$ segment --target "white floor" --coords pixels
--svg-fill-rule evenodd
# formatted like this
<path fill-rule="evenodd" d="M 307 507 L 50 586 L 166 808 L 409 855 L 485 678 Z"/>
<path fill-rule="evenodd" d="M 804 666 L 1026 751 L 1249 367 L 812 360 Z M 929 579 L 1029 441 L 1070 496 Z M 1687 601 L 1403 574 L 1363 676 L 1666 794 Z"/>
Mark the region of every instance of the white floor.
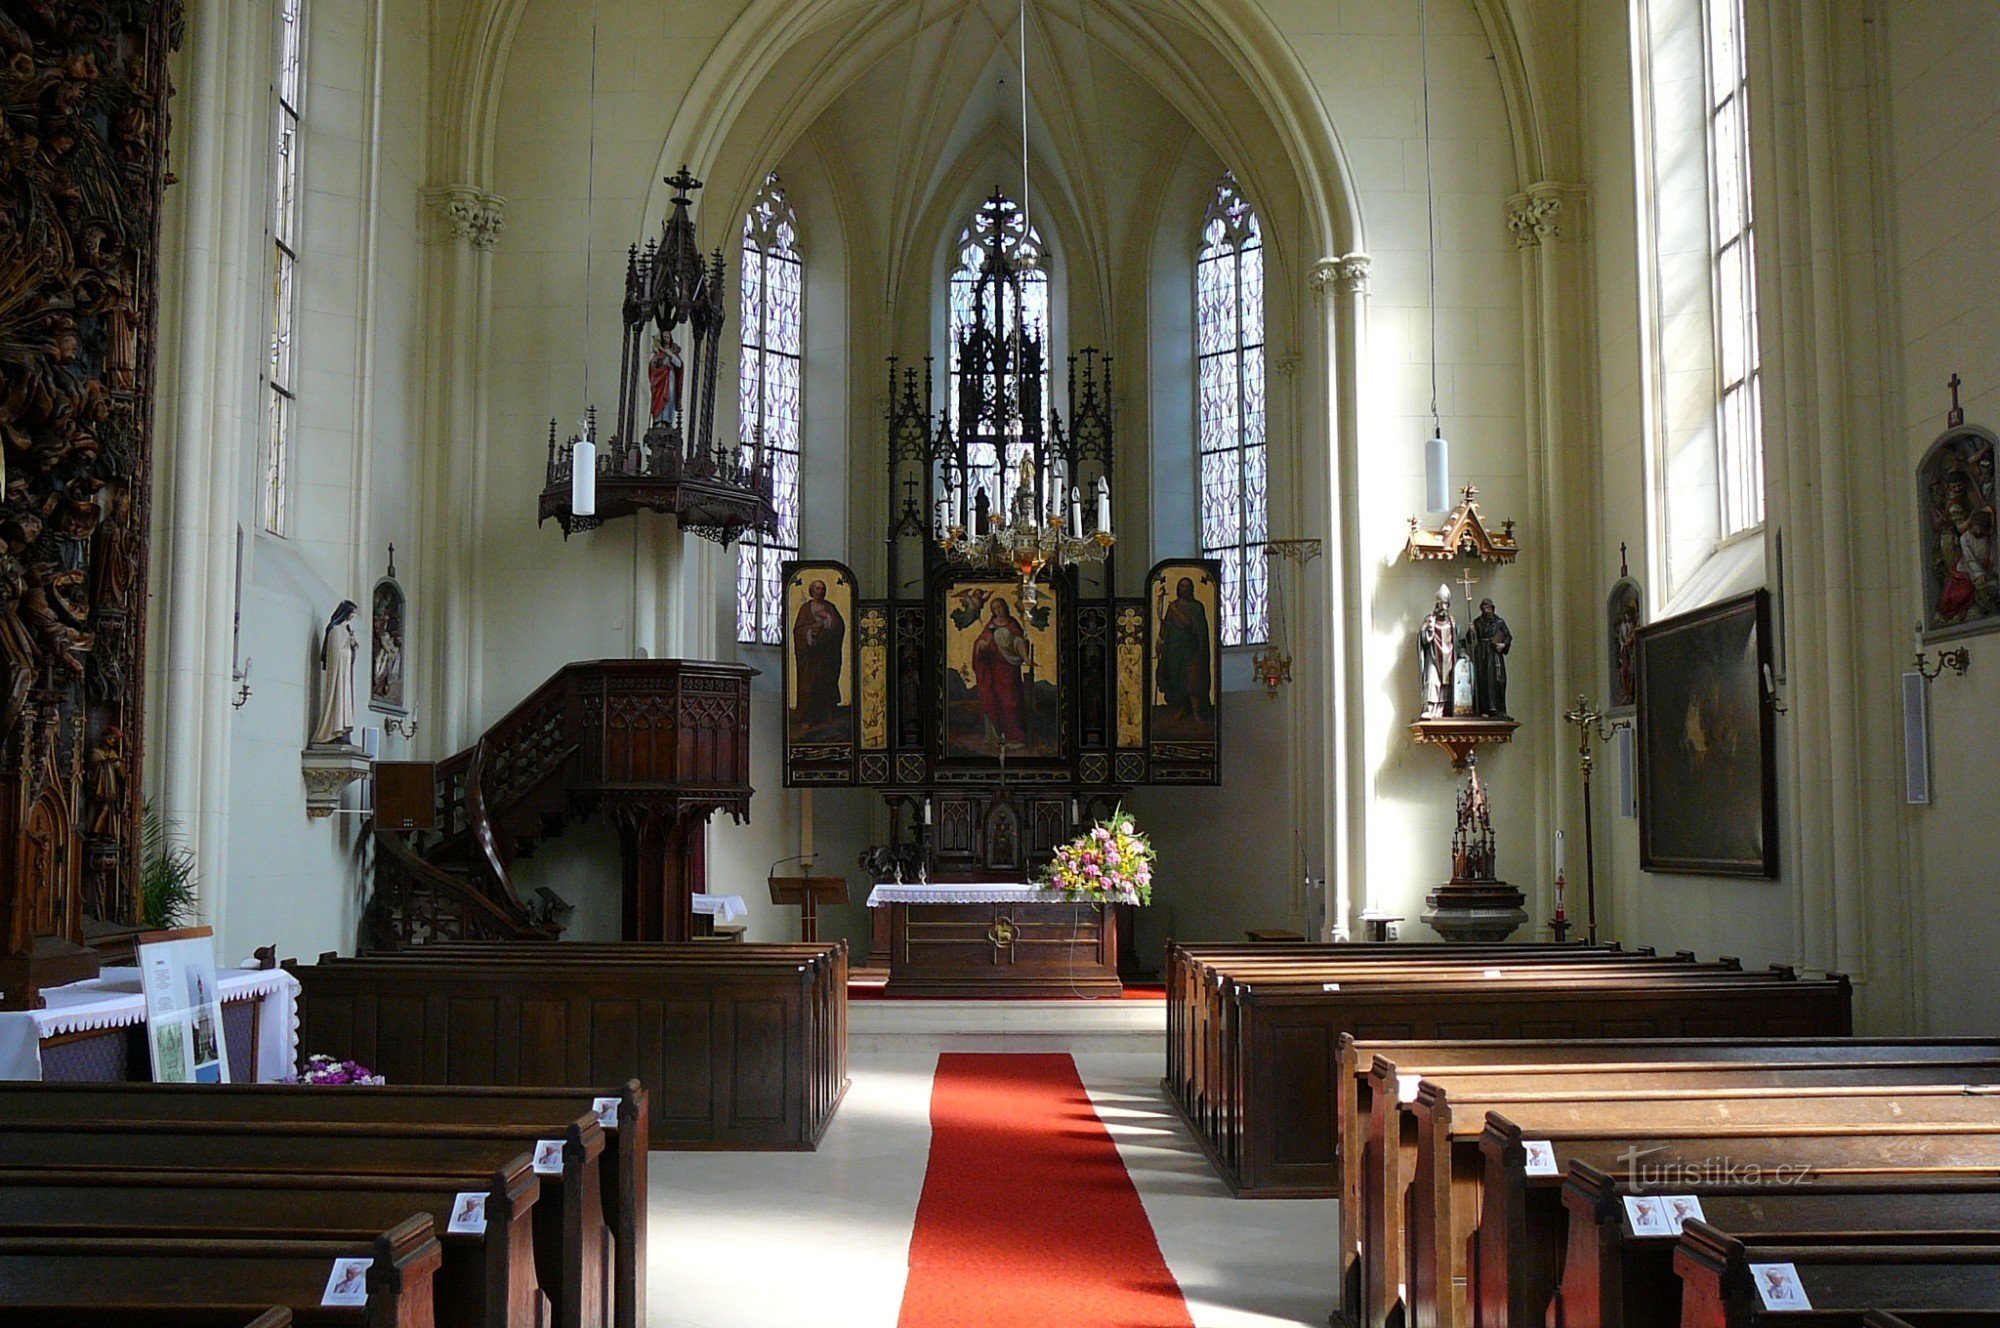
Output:
<path fill-rule="evenodd" d="M 808 1154 L 656 1153 L 652 1156 L 649 1289 L 651 1328 L 894 1328 L 906 1274 L 908 1247 L 928 1155 L 928 1106 L 936 1049 L 912 1046 L 854 1053 L 852 1088 L 818 1152 Z M 1335 1201 L 1237 1201 L 1227 1194 L 1161 1095 L 1162 1052 L 1099 1051 L 1084 1037 L 1074 1049 L 1081 1076 L 1118 1145 L 1198 1328 L 1268 1328 L 1273 1325 L 1324 1325 L 1334 1299 Z M 980 1037 L 954 1028 L 948 1036 L 952 1050 L 1026 1051 L 1016 1030 Z M 1032 1050 L 1072 1050 L 1046 1034 L 1032 1037 Z"/>

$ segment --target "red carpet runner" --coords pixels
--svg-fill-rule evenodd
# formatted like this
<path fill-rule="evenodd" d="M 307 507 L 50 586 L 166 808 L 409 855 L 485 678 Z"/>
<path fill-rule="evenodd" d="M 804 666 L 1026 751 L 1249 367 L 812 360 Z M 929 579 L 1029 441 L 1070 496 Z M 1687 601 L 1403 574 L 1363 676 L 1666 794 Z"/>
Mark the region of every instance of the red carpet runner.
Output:
<path fill-rule="evenodd" d="M 1115 1145 L 1093 1108 L 1069 1055 L 942 1054 L 931 1101 L 932 1146 L 910 1251 L 910 1271 L 898 1328 L 1190 1328 L 1192 1320 Z"/>

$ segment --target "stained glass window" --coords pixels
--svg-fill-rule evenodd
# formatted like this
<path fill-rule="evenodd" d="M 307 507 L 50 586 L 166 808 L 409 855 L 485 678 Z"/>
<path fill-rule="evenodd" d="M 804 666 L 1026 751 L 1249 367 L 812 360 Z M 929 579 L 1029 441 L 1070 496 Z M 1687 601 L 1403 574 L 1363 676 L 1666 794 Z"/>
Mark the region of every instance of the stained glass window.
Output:
<path fill-rule="evenodd" d="M 293 418 L 296 407 L 293 346 L 297 286 L 300 117 L 302 74 L 303 0 L 280 0 L 277 68 L 274 80 L 275 124 L 273 141 L 270 230 L 272 245 L 268 353 L 263 375 L 268 388 L 264 470 L 261 500 L 262 524 L 268 532 L 283 535 L 288 528 Z"/>
<path fill-rule="evenodd" d="M 1718 429 L 1722 534 L 1725 538 L 1761 524 L 1764 518 L 1763 443 L 1761 433 L 1761 388 L 1753 198 L 1751 189 L 1748 84 L 1742 0 L 1707 0 L 1704 11 L 1709 85 L 1709 163 L 1716 257 L 1716 318 L 1720 391 Z"/>
<path fill-rule="evenodd" d="M 1222 640 L 1225 645 L 1261 644 L 1267 637 L 1268 587 L 1263 547 L 1268 538 L 1264 278 L 1261 232 L 1254 212 L 1232 175 L 1217 184 L 1204 218 L 1196 270 L 1197 421 L 1202 552 L 1222 563 Z"/>
<path fill-rule="evenodd" d="M 745 218 L 743 237 L 741 296 L 742 345 L 738 411 L 746 447 L 759 438 L 773 466 L 778 522 L 776 532 L 747 534 L 739 541 L 737 593 L 739 641 L 756 644 L 779 644 L 782 633 L 781 562 L 799 556 L 800 498 L 802 330 L 802 270 L 797 217 L 776 174 L 770 175 Z"/>
<path fill-rule="evenodd" d="M 1046 250 L 1040 236 L 1013 200 L 1001 195 L 997 205 L 984 204 L 962 231 L 957 244 L 958 261 L 951 280 L 949 367 L 952 387 L 947 404 L 955 426 L 958 422 L 958 380 L 964 370 L 959 361 L 960 336 L 974 323 L 976 295 L 984 256 L 996 226 L 1000 230 L 1008 253 L 1017 262 L 1033 262 L 1023 276 L 1018 297 L 1003 284 L 999 288 L 1002 307 L 989 313 L 1002 328 L 1019 326 L 1043 338 L 1045 352 L 1041 398 L 1047 400 L 1047 364 L 1054 352 L 1048 341 L 1051 327 L 1051 303 Z M 1003 468 L 996 443 L 977 439 L 968 446 L 969 493 L 985 487 L 995 512 L 1008 510 L 1021 456 L 1029 450 L 1022 421 L 1016 419 L 1006 428 L 1007 465 Z M 998 383 L 1001 401 L 1019 400 L 1011 374 L 1002 374 Z"/>

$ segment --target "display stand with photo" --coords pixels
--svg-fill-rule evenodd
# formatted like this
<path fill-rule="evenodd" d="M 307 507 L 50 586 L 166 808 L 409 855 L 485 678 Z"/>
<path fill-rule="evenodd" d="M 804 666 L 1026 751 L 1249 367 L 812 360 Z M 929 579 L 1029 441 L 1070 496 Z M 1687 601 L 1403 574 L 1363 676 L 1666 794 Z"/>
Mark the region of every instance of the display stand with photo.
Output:
<path fill-rule="evenodd" d="M 148 1042 L 155 1082 L 223 1083 L 229 1076 L 211 929 L 204 927 L 143 934 L 138 940 L 137 955 L 146 1005 Z"/>

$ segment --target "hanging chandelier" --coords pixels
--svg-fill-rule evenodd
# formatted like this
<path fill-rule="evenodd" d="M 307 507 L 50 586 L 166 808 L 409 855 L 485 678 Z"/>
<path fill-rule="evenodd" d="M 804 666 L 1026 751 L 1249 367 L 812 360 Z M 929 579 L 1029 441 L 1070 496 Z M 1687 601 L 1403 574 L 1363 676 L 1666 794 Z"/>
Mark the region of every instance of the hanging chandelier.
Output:
<path fill-rule="evenodd" d="M 1104 561 L 1115 541 L 1111 528 L 1108 481 L 1096 484 L 1096 530 L 1081 536 L 1083 503 L 1080 489 L 1071 486 L 1068 521 L 1055 506 L 1040 514 L 1036 513 L 1036 466 L 1033 458 L 1022 456 L 1008 517 L 977 534 L 960 525 L 951 526 L 939 538 L 940 547 L 951 561 L 965 566 L 1011 571 L 1019 577 L 1023 606 L 1032 607 L 1039 602 L 1037 579 L 1049 566 L 1063 567 Z"/>

